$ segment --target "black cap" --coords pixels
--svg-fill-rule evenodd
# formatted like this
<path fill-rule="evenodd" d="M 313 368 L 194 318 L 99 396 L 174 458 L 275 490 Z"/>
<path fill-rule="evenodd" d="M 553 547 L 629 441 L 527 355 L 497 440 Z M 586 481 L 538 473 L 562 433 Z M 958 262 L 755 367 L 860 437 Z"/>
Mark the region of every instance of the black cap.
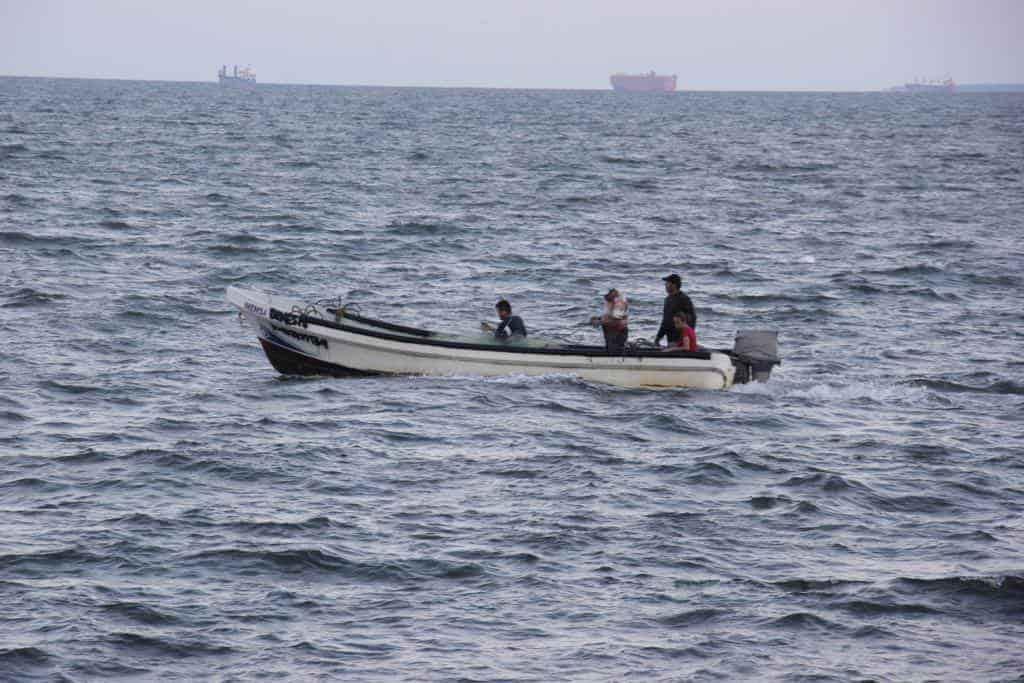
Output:
<path fill-rule="evenodd" d="M 673 273 L 663 278 L 662 277 L 663 281 L 674 283 L 677 287 L 681 287 L 681 277 L 677 274 Z"/>

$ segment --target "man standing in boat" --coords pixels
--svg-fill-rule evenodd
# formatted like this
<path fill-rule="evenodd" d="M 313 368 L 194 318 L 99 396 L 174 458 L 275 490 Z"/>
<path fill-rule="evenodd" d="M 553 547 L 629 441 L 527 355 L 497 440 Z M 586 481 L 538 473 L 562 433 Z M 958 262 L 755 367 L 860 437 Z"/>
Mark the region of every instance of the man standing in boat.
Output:
<path fill-rule="evenodd" d="M 611 288 L 604 296 L 604 314 L 599 317 L 593 317 L 590 321 L 592 325 L 600 325 L 603 331 L 606 350 L 613 353 L 623 352 L 628 338 L 628 299 L 615 288 Z"/>
<path fill-rule="evenodd" d="M 663 278 L 667 295 L 664 300 L 663 317 L 661 325 L 655 337 L 655 344 L 660 345 L 661 337 L 667 337 L 669 345 L 676 345 L 680 340 L 680 332 L 672 321 L 677 312 L 682 312 L 685 316 L 689 328 L 695 328 L 697 320 L 695 309 L 689 297 L 681 291 L 681 277 L 674 273 Z"/>
<path fill-rule="evenodd" d="M 501 321 L 496 328 L 489 323 L 484 322 L 481 326 L 485 331 L 493 331 L 495 339 L 504 341 L 510 338 L 517 338 L 521 339 L 527 337 L 527 331 L 525 325 L 520 316 L 512 315 L 512 309 L 510 304 L 507 300 L 503 299 L 498 301 L 495 307 L 499 318 Z"/>

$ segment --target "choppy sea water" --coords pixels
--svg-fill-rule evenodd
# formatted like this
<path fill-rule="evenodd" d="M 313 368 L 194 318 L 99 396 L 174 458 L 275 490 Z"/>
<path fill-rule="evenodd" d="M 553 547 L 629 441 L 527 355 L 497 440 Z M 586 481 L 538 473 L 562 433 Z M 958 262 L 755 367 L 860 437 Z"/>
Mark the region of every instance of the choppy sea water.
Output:
<path fill-rule="evenodd" d="M 261 86 L 240 92 L 208 85 L 0 78 L 0 523 L 0 680 L 194 679 L 409 680 L 1019 680 L 1024 669 L 1024 246 L 1024 95 L 902 96 L 887 94 L 669 94 Z M 278 377 L 223 299 L 233 283 L 308 299 L 339 295 L 373 317 L 449 331 L 473 330 L 507 296 L 535 336 L 598 342 L 586 321 L 613 284 L 632 299 L 632 336 L 653 337 L 668 272 L 679 272 L 698 309 L 701 343 L 727 347 L 738 328 L 778 328 L 784 361 L 769 383 L 720 392 L 623 390 L 564 377 L 292 379 Z"/>

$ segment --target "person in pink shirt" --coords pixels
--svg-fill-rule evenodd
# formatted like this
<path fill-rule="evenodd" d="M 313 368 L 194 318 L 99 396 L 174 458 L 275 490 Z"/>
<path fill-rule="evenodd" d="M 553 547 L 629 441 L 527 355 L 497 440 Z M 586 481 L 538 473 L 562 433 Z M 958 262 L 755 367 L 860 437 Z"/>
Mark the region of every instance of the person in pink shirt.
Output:
<path fill-rule="evenodd" d="M 697 341 L 695 330 L 689 326 L 685 313 L 680 311 L 673 315 L 673 324 L 679 335 L 679 341 L 669 345 L 663 350 L 668 352 L 675 351 L 698 351 L 699 347 Z"/>

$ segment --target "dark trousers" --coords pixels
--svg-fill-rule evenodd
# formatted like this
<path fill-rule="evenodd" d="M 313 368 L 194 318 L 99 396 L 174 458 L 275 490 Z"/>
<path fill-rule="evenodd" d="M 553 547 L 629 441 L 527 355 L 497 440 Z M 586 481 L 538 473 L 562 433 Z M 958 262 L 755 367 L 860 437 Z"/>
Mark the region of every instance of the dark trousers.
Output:
<path fill-rule="evenodd" d="M 628 339 L 628 328 L 619 329 L 610 327 L 606 325 L 602 327 L 604 335 L 606 351 L 611 352 L 622 352 Z"/>

